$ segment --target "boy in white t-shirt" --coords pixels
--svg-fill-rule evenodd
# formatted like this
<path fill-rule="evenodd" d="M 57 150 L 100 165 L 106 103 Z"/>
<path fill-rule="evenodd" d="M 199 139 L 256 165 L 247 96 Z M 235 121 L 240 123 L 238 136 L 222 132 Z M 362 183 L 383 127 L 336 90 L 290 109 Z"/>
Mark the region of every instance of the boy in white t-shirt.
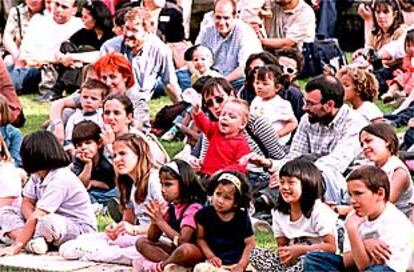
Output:
<path fill-rule="evenodd" d="M 374 166 L 362 166 L 351 173 L 347 179 L 348 190 L 351 198 L 351 204 L 354 210 L 346 219 L 345 226 L 349 241 L 345 241 L 343 257 L 338 255 L 319 252 L 315 252 L 310 254 L 306 257 L 304 271 L 341 271 L 351 267 L 356 266 L 359 271 L 406 271 L 413 251 L 413 246 L 414 230 L 413 226 L 406 216 L 395 207 L 392 203 L 388 202 L 390 191 L 390 186 L 388 178 L 385 172 L 379 168 Z"/>

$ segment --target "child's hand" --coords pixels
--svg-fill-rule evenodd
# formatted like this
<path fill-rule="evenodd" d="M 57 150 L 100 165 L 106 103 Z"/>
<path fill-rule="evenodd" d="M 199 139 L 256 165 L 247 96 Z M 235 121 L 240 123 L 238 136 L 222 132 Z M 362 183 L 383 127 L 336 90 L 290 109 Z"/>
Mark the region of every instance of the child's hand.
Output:
<path fill-rule="evenodd" d="M 201 112 L 201 108 L 200 104 L 196 103 L 195 102 L 192 106 L 192 110 L 194 114 L 200 113 Z"/>
<path fill-rule="evenodd" d="M 100 135 L 104 145 L 112 144 L 115 140 L 115 134 L 111 126 L 107 124 L 104 124 L 103 129 L 101 135 Z"/>
<path fill-rule="evenodd" d="M 221 267 L 222 263 L 222 260 L 218 257 L 215 256 L 215 257 L 207 259 L 207 262 L 211 264 L 216 267 Z"/>
<path fill-rule="evenodd" d="M 4 248 L 0 251 L 0 256 L 13 256 L 19 254 L 23 246 L 23 244 L 22 243 L 18 243 Z"/>
<path fill-rule="evenodd" d="M 112 224 L 107 225 L 105 229 L 105 233 L 110 240 L 115 240 L 117 237 L 118 236 L 115 231 L 116 227 L 116 223 L 112 223 Z"/>
<path fill-rule="evenodd" d="M 164 221 L 164 215 L 168 208 L 167 209 L 166 203 L 160 203 L 159 201 L 155 200 L 154 201 L 150 201 L 150 203 L 145 204 L 146 209 L 147 209 L 146 213 L 150 218 L 154 224 L 158 224 L 163 221 Z"/>
<path fill-rule="evenodd" d="M 88 163 L 92 163 L 92 158 L 89 158 L 86 153 L 82 152 L 76 152 L 76 158 L 77 158 L 82 161 L 82 162 L 86 164 Z"/>
<path fill-rule="evenodd" d="M 201 167 L 201 163 L 199 159 L 193 156 L 190 156 L 189 160 L 188 158 L 188 162 L 195 172 L 196 172 L 200 171 Z"/>
<path fill-rule="evenodd" d="M 237 265 L 231 269 L 231 272 L 243 272 L 244 270 L 244 269 L 242 265 L 239 264 Z"/>
<path fill-rule="evenodd" d="M 388 245 L 384 242 L 380 240 L 374 239 L 367 239 L 363 241 L 365 249 L 370 256 L 376 265 L 377 264 L 385 264 L 387 260 L 389 260 L 391 253 L 391 252 Z"/>
<path fill-rule="evenodd" d="M 273 188 L 275 188 L 279 186 L 279 174 L 280 173 L 276 172 L 272 174 L 269 180 L 269 184 L 268 187 L 272 189 Z"/>
<path fill-rule="evenodd" d="M 279 256 L 281 264 L 290 264 L 294 262 L 300 255 L 301 254 L 297 246 L 293 245 L 291 246 L 284 246 L 279 248 L 278 251 Z"/>
<path fill-rule="evenodd" d="M 125 234 L 134 235 L 134 226 L 130 223 L 125 221 L 121 221 L 115 228 L 115 233 L 118 235 L 116 236 Z"/>
<path fill-rule="evenodd" d="M 363 217 L 358 216 L 355 212 L 356 211 L 352 211 L 350 216 L 347 219 L 345 223 L 345 226 L 347 230 L 354 230 L 358 229 L 358 228 L 366 219 Z"/>

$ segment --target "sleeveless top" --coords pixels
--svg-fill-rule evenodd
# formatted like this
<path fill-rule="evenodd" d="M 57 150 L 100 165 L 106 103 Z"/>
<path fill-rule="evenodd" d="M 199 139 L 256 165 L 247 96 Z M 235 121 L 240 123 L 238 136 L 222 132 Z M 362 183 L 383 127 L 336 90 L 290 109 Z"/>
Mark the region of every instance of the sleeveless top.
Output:
<path fill-rule="evenodd" d="M 412 183 L 410 179 L 409 186 L 406 190 L 402 192 L 398 200 L 393 204 L 408 217 L 411 217 L 412 208 L 414 201 L 414 189 Z M 407 172 L 408 176 L 410 177 L 409 171 L 405 164 L 396 156 L 392 156 L 381 168 L 387 175 L 391 183 L 395 171 L 400 168 Z"/>

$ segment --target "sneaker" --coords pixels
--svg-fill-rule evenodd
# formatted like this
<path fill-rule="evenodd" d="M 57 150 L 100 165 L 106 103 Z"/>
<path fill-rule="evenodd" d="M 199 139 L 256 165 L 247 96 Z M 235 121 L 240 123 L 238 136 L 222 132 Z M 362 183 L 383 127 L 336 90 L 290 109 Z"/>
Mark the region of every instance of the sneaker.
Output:
<path fill-rule="evenodd" d="M 90 256 L 94 255 L 98 250 L 99 252 L 100 246 L 96 243 L 90 243 L 92 242 L 85 239 L 86 240 L 81 240 L 77 239 L 79 240 L 71 240 L 66 242 L 59 247 L 59 253 L 62 258 L 69 260 L 89 260 Z"/>
<path fill-rule="evenodd" d="M 161 136 L 161 140 L 168 141 L 172 141 L 175 137 L 178 131 L 178 128 L 175 126 L 172 127 L 165 133 Z"/>
<path fill-rule="evenodd" d="M 120 207 L 120 203 L 119 199 L 114 197 L 109 200 L 107 204 L 107 211 L 112 219 L 117 223 L 121 222 L 123 217 L 123 214 Z"/>
<path fill-rule="evenodd" d="M 31 253 L 42 255 L 46 254 L 48 250 L 48 246 L 44 238 L 42 237 L 39 237 L 29 240 L 25 247 L 25 250 Z"/>

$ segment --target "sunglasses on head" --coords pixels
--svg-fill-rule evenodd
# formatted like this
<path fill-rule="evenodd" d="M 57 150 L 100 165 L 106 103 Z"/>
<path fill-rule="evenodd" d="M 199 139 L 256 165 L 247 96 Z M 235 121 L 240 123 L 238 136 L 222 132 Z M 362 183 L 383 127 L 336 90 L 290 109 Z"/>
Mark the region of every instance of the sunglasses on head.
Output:
<path fill-rule="evenodd" d="M 289 75 L 295 75 L 297 73 L 297 69 L 292 67 L 284 66 L 282 66 L 283 70 L 283 73 Z"/>
<path fill-rule="evenodd" d="M 207 100 L 206 99 L 205 105 L 208 107 L 210 107 L 214 105 L 215 104 L 213 103 L 220 104 L 224 102 L 224 97 L 220 96 L 216 96 L 212 98 L 211 98 Z"/>

